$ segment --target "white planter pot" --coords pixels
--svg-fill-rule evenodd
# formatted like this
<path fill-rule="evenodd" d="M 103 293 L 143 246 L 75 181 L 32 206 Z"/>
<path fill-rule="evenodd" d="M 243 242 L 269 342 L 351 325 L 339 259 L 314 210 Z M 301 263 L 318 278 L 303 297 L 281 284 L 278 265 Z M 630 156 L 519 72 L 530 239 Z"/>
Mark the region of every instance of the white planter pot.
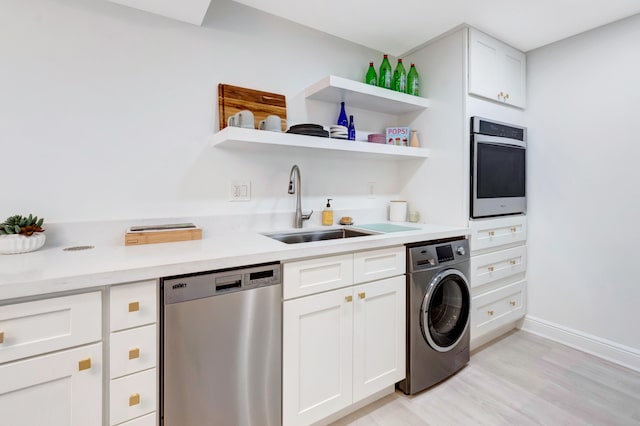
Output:
<path fill-rule="evenodd" d="M 40 248 L 45 244 L 46 236 L 41 231 L 40 233 L 35 233 L 31 236 L 18 235 L 14 234 L 8 235 L 0 235 L 0 254 L 16 254 L 34 251 Z"/>

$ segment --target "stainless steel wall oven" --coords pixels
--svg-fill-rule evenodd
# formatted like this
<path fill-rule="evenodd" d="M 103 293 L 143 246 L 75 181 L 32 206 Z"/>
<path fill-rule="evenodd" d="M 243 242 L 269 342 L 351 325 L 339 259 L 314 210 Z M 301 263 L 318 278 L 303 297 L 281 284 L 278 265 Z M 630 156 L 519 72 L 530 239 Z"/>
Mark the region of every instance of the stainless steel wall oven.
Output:
<path fill-rule="evenodd" d="M 470 218 L 477 218 L 526 213 L 526 128 L 483 118 L 475 116 L 471 118 L 470 195 Z"/>

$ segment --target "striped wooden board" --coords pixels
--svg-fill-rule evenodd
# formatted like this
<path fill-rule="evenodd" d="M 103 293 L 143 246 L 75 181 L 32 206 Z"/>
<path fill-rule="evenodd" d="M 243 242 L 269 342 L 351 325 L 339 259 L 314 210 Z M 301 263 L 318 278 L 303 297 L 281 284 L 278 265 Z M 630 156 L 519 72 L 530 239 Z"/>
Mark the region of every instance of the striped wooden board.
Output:
<path fill-rule="evenodd" d="M 227 127 L 228 118 L 238 112 L 244 110 L 249 110 L 253 113 L 255 121 L 254 126 L 257 129 L 259 121 L 270 115 L 277 115 L 282 119 L 286 119 L 286 99 L 284 95 L 261 91 L 224 84 L 218 84 L 218 91 L 219 121 L 219 129 L 221 130 Z M 283 131 L 287 129 L 283 122 Z"/>
<path fill-rule="evenodd" d="M 125 234 L 125 246 L 171 242 L 195 240 L 199 240 L 202 239 L 202 229 L 198 228 L 193 229 L 181 229 L 162 231 L 127 232 Z"/>

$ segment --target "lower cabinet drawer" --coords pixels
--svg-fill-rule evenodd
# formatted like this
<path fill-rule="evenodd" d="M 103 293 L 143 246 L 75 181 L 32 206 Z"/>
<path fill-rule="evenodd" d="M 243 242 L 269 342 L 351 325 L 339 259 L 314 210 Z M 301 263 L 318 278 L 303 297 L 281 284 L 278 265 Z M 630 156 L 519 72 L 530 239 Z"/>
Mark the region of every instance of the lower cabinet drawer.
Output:
<path fill-rule="evenodd" d="M 346 255 L 333 256 L 311 259 L 297 262 L 285 263 L 283 267 L 283 293 L 284 299 L 289 299 L 344 287 L 353 284 L 353 254 L 344 254 Z"/>
<path fill-rule="evenodd" d="M 102 333 L 102 306 L 101 291 L 46 299 L 8 305 L 0 306 L 0 363 L 6 362 L 93 342 L 100 341 Z"/>
<path fill-rule="evenodd" d="M 124 376 L 133 373 L 155 367 L 157 359 L 156 352 L 156 324 L 123 331 L 111 334 L 110 351 L 110 376 L 112 379 Z"/>
<path fill-rule="evenodd" d="M 116 331 L 157 322 L 157 282 L 152 280 L 141 282 L 112 286 L 110 290 L 110 331 Z"/>
<path fill-rule="evenodd" d="M 157 403 L 156 368 L 145 371 L 110 381 L 110 424 L 115 425 L 135 418 L 156 411 Z"/>
<path fill-rule="evenodd" d="M 520 273 L 525 272 L 526 268 L 526 246 L 519 246 L 508 249 L 477 256 L 472 256 L 470 260 L 471 288 L 478 287 L 482 285 Z"/>
<path fill-rule="evenodd" d="M 525 314 L 525 297 L 526 281 L 522 280 L 478 295 L 472 298 L 472 306 L 471 329 L 472 339 L 518 319 Z"/>
<path fill-rule="evenodd" d="M 353 257 L 354 265 L 354 284 L 362 283 L 391 277 L 404 274 L 406 269 L 406 250 L 404 246 L 373 250 L 354 253 Z"/>
<path fill-rule="evenodd" d="M 120 426 L 157 426 L 157 416 L 155 411 L 153 413 L 131 420 L 121 424 Z"/>
<path fill-rule="evenodd" d="M 469 224 L 471 234 L 470 237 L 470 250 L 472 254 L 480 250 L 495 248 L 503 245 L 524 242 L 527 238 L 527 223 L 525 214 L 498 218 L 471 220 Z"/>

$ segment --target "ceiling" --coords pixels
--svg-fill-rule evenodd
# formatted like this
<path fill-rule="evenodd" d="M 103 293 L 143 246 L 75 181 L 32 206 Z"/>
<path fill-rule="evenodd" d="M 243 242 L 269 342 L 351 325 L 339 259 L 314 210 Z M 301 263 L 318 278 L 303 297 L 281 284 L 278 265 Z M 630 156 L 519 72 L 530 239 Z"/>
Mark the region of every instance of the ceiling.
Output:
<path fill-rule="evenodd" d="M 395 0 L 389 1 L 351 0 L 234 0 L 240 3 L 394 56 L 399 56 L 447 31 L 464 23 L 471 25 L 525 52 L 623 18 L 640 13 L 640 1 L 636 0 Z"/>

